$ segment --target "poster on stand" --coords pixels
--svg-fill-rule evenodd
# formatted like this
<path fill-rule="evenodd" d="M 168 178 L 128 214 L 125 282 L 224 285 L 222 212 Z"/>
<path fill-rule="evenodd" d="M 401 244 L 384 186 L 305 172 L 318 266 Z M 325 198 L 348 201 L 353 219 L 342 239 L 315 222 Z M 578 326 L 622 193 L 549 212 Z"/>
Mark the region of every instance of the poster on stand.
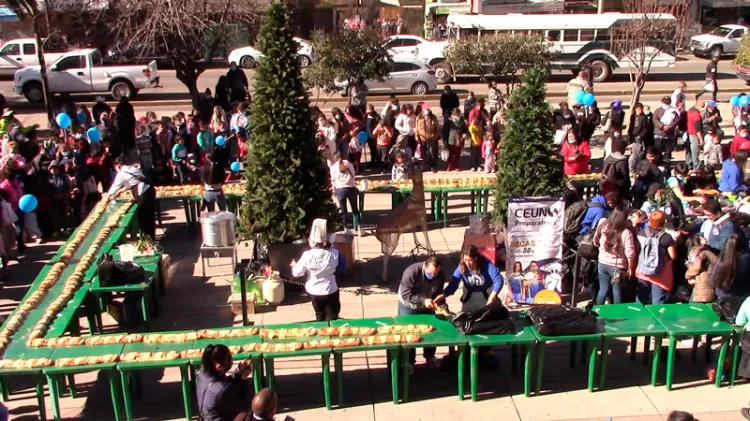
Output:
<path fill-rule="evenodd" d="M 554 291 L 559 298 L 562 286 L 562 251 L 565 202 L 562 197 L 511 197 L 509 201 L 506 238 L 506 277 L 514 302 L 532 304 L 540 292 L 547 290 L 542 297 Z"/>

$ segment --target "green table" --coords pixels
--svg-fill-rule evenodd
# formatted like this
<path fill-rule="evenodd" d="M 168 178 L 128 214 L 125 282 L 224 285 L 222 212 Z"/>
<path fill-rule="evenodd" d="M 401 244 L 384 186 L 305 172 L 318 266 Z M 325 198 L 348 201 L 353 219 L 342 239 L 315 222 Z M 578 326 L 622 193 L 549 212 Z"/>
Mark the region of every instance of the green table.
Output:
<path fill-rule="evenodd" d="M 98 276 L 94 278 L 89 290 L 97 296 L 96 300 L 98 307 L 97 311 L 101 314 L 106 310 L 102 303 L 102 296 L 108 296 L 114 293 L 122 293 L 135 292 L 140 294 L 141 300 L 143 318 L 147 329 L 150 330 L 151 320 L 151 306 L 148 301 L 153 301 L 154 315 L 158 316 L 158 293 L 153 291 L 154 285 L 158 285 L 158 282 L 154 282 L 158 269 L 159 265 L 149 264 L 141 264 L 145 271 L 145 281 L 137 284 L 133 284 L 104 287 L 100 286 Z"/>
<path fill-rule="evenodd" d="M 408 188 L 399 188 L 384 186 L 375 189 L 359 192 L 359 207 L 360 213 L 364 213 L 364 203 L 366 194 L 391 194 L 392 204 L 392 210 L 402 203 L 405 199 L 414 189 Z M 425 187 L 424 192 L 425 194 L 430 193 L 431 212 L 436 221 L 440 221 L 444 214 L 445 213 L 442 207 L 442 193 L 443 189 L 439 188 L 429 188 Z"/>
<path fill-rule="evenodd" d="M 442 214 L 441 220 L 443 221 L 444 227 L 448 228 L 448 214 L 449 208 L 448 204 L 449 194 L 456 193 L 464 193 L 469 192 L 471 204 L 470 203 L 471 214 L 483 214 L 488 212 L 489 206 L 489 193 L 491 188 L 488 186 L 475 186 L 473 187 L 455 187 L 443 188 L 440 194 L 442 203 L 440 207 Z"/>
<path fill-rule="evenodd" d="M 736 379 L 739 361 L 741 356 L 740 353 L 740 346 L 741 338 L 745 331 L 744 326 L 734 326 L 733 330 L 732 347 L 732 353 L 733 357 L 732 362 L 732 367 L 730 375 L 730 386 L 734 386 Z"/>
<path fill-rule="evenodd" d="M 215 344 L 223 344 L 227 346 L 241 346 L 243 345 L 261 343 L 262 339 L 258 334 L 252 336 L 225 338 L 206 338 L 196 340 L 193 344 L 193 349 L 205 349 L 208 345 Z M 256 393 L 262 389 L 263 383 L 262 355 L 257 352 L 241 352 L 232 354 L 235 364 L 245 359 L 250 359 L 253 367 L 253 382 Z M 192 377 L 193 382 L 195 378 L 195 371 L 200 368 L 201 362 L 201 358 L 190 358 L 190 365 Z M 238 329 L 243 327 L 228 327 L 226 328 L 218 328 L 210 329 L 215 331 Z"/>
<path fill-rule="evenodd" d="M 184 409 L 187 421 L 192 417 L 192 392 L 189 366 L 191 362 L 187 359 L 175 359 L 177 360 L 142 362 L 121 362 L 117 364 L 117 369 L 121 374 L 123 398 L 127 421 L 133 421 L 130 387 L 130 378 L 133 373 L 138 374 L 137 372 L 154 369 L 162 369 L 172 367 L 176 367 L 180 369 Z M 194 348 L 194 341 L 179 343 L 163 343 L 159 344 L 151 343 L 138 343 L 126 344 L 123 349 L 122 353 L 135 352 L 163 352 L 188 350 Z M 136 387 L 140 390 L 138 377 L 136 377 Z M 165 333 L 183 333 L 181 332 L 162 332 Z"/>
<path fill-rule="evenodd" d="M 531 380 L 531 354 L 532 348 L 537 342 L 537 338 L 531 325 L 528 321 L 518 318 L 514 320 L 516 333 L 502 334 L 484 334 L 466 335 L 470 349 L 470 379 L 471 397 L 472 401 L 477 401 L 478 373 L 478 359 L 479 347 L 500 345 L 523 346 L 524 370 L 524 393 L 526 397 L 530 396 Z"/>
<path fill-rule="evenodd" d="M 89 293 L 90 283 L 82 283 L 72 298 L 67 304 L 57 315 L 48 329 L 45 336 L 50 338 L 63 336 L 69 329 L 74 336 L 80 336 L 80 327 L 78 321 L 81 310 L 84 308 L 88 322 L 89 332 L 92 334 L 101 330 L 97 327 L 100 326 L 97 315 L 95 313 L 96 303 L 92 300 L 93 296 Z"/>
<path fill-rule="evenodd" d="M 400 352 L 400 344 L 367 345 L 353 347 L 333 348 L 334 363 L 337 380 L 338 403 L 341 406 L 344 400 L 343 395 L 343 354 L 349 352 L 376 351 L 385 350 L 389 369 L 390 369 L 392 393 L 394 405 L 399 403 L 399 368 L 401 363 Z M 335 320 L 330 322 L 330 327 L 358 327 L 377 328 L 382 326 L 395 324 L 395 319 L 391 317 L 384 317 L 380 318 L 359 319 L 343 320 Z"/>
<path fill-rule="evenodd" d="M 539 396 L 541 389 L 541 385 L 543 373 L 545 349 L 547 342 L 569 342 L 571 345 L 571 365 L 573 365 L 575 360 L 575 347 L 577 342 L 582 342 L 591 348 L 589 356 L 588 390 L 593 393 L 594 385 L 594 379 L 596 371 L 597 357 L 602 337 L 602 327 L 600 322 L 599 331 L 596 333 L 579 335 L 561 336 L 547 336 L 543 335 L 537 330 L 535 326 L 532 326 L 533 331 L 536 336 L 538 341 L 537 362 L 537 377 L 535 393 Z"/>
<path fill-rule="evenodd" d="M 155 265 L 157 268 L 157 275 L 158 285 L 156 285 L 160 296 L 166 296 L 166 286 L 165 275 L 161 267 L 163 252 L 154 250 L 153 254 L 147 255 L 136 255 L 133 261 L 141 266 L 146 265 Z M 118 248 L 113 247 L 109 252 L 115 261 L 120 261 L 120 253 Z"/>
<path fill-rule="evenodd" d="M 95 371 L 106 371 L 109 379 L 112 403 L 116 421 L 121 421 L 120 382 L 120 376 L 116 369 L 117 362 L 82 366 L 60 367 L 48 367 L 42 370 L 47 378 L 54 417 L 60 419 L 59 397 L 60 393 L 59 387 L 65 375 L 70 379 L 71 395 L 75 399 L 73 375 L 77 374 Z M 55 360 L 61 358 L 70 358 L 94 356 L 113 354 L 119 355 L 123 348 L 124 344 L 114 344 L 110 345 L 69 347 L 54 348 L 51 359 Z"/>
<path fill-rule="evenodd" d="M 417 343 L 402 343 L 403 377 L 403 401 L 408 402 L 409 382 L 409 353 L 411 349 L 415 348 L 445 346 L 451 347 L 455 345 L 458 349 L 458 394 L 459 400 L 463 400 L 464 396 L 464 370 L 465 352 L 468 342 L 467 337 L 457 331 L 455 327 L 449 322 L 438 318 L 434 315 L 428 314 L 422 315 L 402 315 L 396 316 L 395 320 L 396 324 L 427 324 L 435 327 L 435 331 L 425 334 L 421 334 L 422 340 Z"/>
<path fill-rule="evenodd" d="M 7 402 L 10 391 L 5 379 L 9 377 L 18 376 L 29 376 L 34 377 L 37 399 L 41 421 L 46 421 L 46 411 L 44 395 L 44 387 L 46 380 L 42 368 L 35 368 L 33 369 L 25 369 L 21 370 L 11 369 L 0 369 L 0 384 L 2 387 L 2 392 L 3 400 Z M 11 341 L 2 359 L 22 359 L 45 358 L 50 358 L 52 354 L 52 348 L 28 348 L 23 344 L 15 344 Z"/>
<path fill-rule="evenodd" d="M 666 377 L 666 388 L 671 391 L 673 383 L 673 372 L 677 338 L 681 336 L 700 336 L 705 335 L 722 337 L 722 343 L 719 356 L 716 373 L 716 386 L 720 388 L 723 371 L 723 362 L 725 358 L 729 341 L 734 331 L 732 326 L 720 320 L 718 315 L 712 310 L 710 305 L 702 304 L 666 304 L 662 305 L 651 305 L 645 306 L 651 313 L 665 328 L 669 336 L 669 344 Z M 661 347 L 661 342 L 656 342 L 657 352 Z M 658 355 L 654 355 L 655 362 L 659 360 Z"/>
<path fill-rule="evenodd" d="M 310 356 L 320 356 L 322 364 L 323 390 L 326 408 L 330 410 L 332 406 L 331 402 L 330 379 L 330 360 L 331 348 L 319 348 L 315 349 L 303 349 L 291 352 L 271 352 L 262 354 L 265 365 L 266 379 L 266 384 L 270 389 L 275 389 L 274 359 Z M 263 326 L 258 328 L 273 329 L 278 329 L 307 328 L 312 327 L 317 329 L 329 326 L 328 322 L 313 322 L 309 323 L 300 323 L 273 325 Z M 278 343 L 301 342 L 330 338 L 326 336 L 312 336 L 314 337 L 298 338 L 274 339 L 261 338 L 263 343 Z"/>
<path fill-rule="evenodd" d="M 600 305 L 594 307 L 594 311 L 599 314 L 600 319 L 604 322 L 603 338 L 602 342 L 599 390 L 603 390 L 606 376 L 608 355 L 608 343 L 611 339 L 631 337 L 631 360 L 635 359 L 638 337 L 645 337 L 644 346 L 644 354 L 646 359 L 651 336 L 655 337 L 657 345 L 661 343 L 663 337 L 666 333 L 666 329 L 643 305 L 636 303 Z M 658 369 L 661 347 L 656 347 L 655 356 L 652 362 L 652 372 L 651 383 L 655 386 Z"/>

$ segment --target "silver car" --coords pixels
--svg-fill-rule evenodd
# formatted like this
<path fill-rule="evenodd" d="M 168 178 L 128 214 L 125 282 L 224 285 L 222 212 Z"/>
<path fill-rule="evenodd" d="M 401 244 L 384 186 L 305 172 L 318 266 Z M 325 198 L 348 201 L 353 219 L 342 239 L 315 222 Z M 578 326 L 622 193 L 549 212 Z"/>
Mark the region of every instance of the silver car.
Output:
<path fill-rule="evenodd" d="M 422 61 L 418 59 L 394 57 L 392 69 L 390 73 L 383 81 L 369 80 L 365 82 L 369 92 L 373 94 L 409 93 L 415 95 L 425 95 L 436 89 L 437 85 L 434 70 Z M 349 91 L 345 81 L 340 86 L 343 90 L 344 96 Z"/>

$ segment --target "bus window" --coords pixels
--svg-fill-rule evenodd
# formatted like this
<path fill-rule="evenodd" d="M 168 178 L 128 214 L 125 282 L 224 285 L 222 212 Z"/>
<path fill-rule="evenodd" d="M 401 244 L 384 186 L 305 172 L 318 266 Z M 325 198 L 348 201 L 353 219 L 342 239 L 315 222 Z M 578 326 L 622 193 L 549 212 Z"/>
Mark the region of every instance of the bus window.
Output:
<path fill-rule="evenodd" d="M 600 30 L 596 30 L 595 40 L 598 41 L 609 41 L 611 37 L 610 32 L 608 29 L 598 29 Z"/>
<path fill-rule="evenodd" d="M 573 42 L 578 41 L 578 31 L 576 30 L 565 30 L 563 33 L 563 41 L 568 42 Z"/>
<path fill-rule="evenodd" d="M 593 41 L 595 36 L 595 31 L 593 30 L 580 30 L 580 41 Z"/>
<path fill-rule="evenodd" d="M 537 36 L 541 38 L 544 36 L 544 32 L 539 30 L 530 30 L 529 33 L 531 35 Z"/>
<path fill-rule="evenodd" d="M 547 37 L 548 41 L 552 42 L 556 42 L 560 41 L 560 31 L 555 30 L 553 31 L 547 31 Z"/>

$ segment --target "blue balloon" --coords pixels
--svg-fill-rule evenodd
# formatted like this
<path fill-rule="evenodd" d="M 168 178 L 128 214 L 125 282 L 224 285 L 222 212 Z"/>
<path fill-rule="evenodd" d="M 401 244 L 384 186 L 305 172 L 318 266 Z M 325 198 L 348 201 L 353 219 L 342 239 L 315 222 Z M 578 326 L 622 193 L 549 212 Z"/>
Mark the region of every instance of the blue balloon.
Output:
<path fill-rule="evenodd" d="M 736 95 L 734 95 L 730 97 L 730 105 L 732 106 L 736 106 L 740 105 L 740 97 Z"/>
<path fill-rule="evenodd" d="M 69 128 L 71 124 L 71 120 L 67 113 L 61 113 L 57 115 L 56 120 L 57 125 L 62 129 L 67 129 Z"/>
<path fill-rule="evenodd" d="M 750 103 L 750 97 L 744 95 L 739 98 L 739 102 L 741 106 L 748 106 Z"/>
<path fill-rule="evenodd" d="M 98 128 L 94 127 L 93 127 L 87 130 L 87 136 L 91 143 L 97 143 L 100 141 L 101 137 L 101 133 Z"/>
<path fill-rule="evenodd" d="M 76 117 L 78 122 L 82 124 L 82 123 L 86 122 L 87 118 L 88 118 L 86 114 L 84 113 L 78 113 Z"/>
<path fill-rule="evenodd" d="M 230 169 L 234 172 L 238 172 L 241 170 L 241 166 L 240 162 L 232 162 L 230 166 Z"/>
<path fill-rule="evenodd" d="M 590 93 L 585 93 L 582 99 L 581 103 L 586 106 L 590 106 L 594 104 L 595 100 L 594 94 Z"/>
<path fill-rule="evenodd" d="M 583 99 L 586 94 L 583 90 L 579 90 L 574 93 L 574 99 L 579 103 L 583 103 Z"/>
<path fill-rule="evenodd" d="M 216 145 L 220 146 L 224 146 L 226 144 L 226 140 L 224 136 L 218 136 L 215 140 Z"/>
<path fill-rule="evenodd" d="M 19 202 L 19 206 L 20 210 L 27 213 L 29 212 L 33 212 L 36 208 L 38 204 L 38 201 L 36 197 L 30 194 L 26 194 L 20 198 Z"/>
<path fill-rule="evenodd" d="M 366 131 L 360 131 L 357 135 L 358 141 L 359 139 L 360 144 L 365 144 L 368 142 L 369 138 L 369 136 Z"/>

